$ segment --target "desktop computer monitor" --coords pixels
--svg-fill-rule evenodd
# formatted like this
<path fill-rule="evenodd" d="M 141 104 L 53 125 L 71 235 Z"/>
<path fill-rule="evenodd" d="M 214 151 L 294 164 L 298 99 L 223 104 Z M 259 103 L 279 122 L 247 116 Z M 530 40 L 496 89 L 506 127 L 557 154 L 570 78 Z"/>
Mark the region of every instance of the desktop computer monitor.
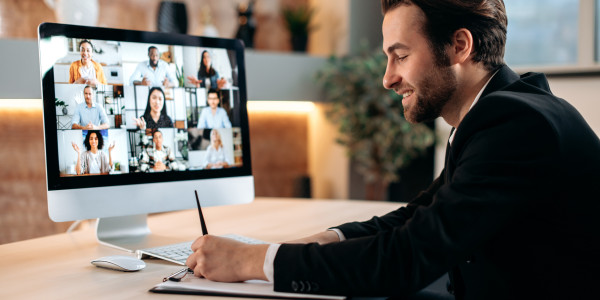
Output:
<path fill-rule="evenodd" d="M 251 169 L 243 43 L 238 40 L 163 33 L 44 23 L 39 26 L 39 48 L 42 85 L 48 208 L 50 217 L 53 221 L 67 221 L 97 218 L 97 236 L 101 243 L 132 251 L 164 242 L 153 240 L 146 222 L 146 214 L 196 208 L 194 190 L 198 191 L 202 205 L 211 206 L 248 203 L 254 199 L 254 187 Z"/>

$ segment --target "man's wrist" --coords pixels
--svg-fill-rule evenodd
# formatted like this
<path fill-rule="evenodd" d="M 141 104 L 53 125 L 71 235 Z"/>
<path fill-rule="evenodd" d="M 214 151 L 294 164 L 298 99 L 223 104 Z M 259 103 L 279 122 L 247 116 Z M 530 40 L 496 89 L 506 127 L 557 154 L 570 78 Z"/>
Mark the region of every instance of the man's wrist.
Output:
<path fill-rule="evenodd" d="M 265 274 L 264 270 L 264 266 L 265 258 L 270 244 L 262 244 L 260 245 L 249 245 L 248 251 L 251 256 L 250 263 L 246 264 L 247 268 L 245 273 L 249 276 L 243 276 L 249 279 L 255 279 L 268 280 Z"/>

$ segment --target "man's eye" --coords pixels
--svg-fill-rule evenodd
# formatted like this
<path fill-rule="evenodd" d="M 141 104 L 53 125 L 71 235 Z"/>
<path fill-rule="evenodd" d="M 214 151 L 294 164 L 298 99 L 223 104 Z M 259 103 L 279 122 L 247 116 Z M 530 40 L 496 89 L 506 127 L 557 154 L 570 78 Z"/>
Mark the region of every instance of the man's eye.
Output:
<path fill-rule="evenodd" d="M 397 56 L 396 59 L 397 61 L 401 62 L 405 61 L 408 56 L 409 55 L 406 55 L 402 56 Z"/>

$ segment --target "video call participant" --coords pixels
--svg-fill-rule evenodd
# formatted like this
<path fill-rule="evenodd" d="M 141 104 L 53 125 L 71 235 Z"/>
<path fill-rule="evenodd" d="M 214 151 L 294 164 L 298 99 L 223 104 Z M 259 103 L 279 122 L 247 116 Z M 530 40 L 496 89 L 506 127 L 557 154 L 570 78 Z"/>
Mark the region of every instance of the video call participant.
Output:
<path fill-rule="evenodd" d="M 211 56 L 208 50 L 204 50 L 201 57 L 202 57 L 200 64 L 197 78 L 190 76 L 187 77 L 190 83 L 194 84 L 197 88 L 198 87 L 217 89 L 222 89 L 226 84 L 226 80 L 219 77 L 219 73 L 213 68 L 212 63 Z"/>
<path fill-rule="evenodd" d="M 173 123 L 171 119 L 167 114 L 167 110 L 165 105 L 165 95 L 163 91 L 160 87 L 152 87 L 149 91 L 147 103 L 145 111 L 142 117 L 134 119 L 137 126 L 141 129 L 152 129 L 169 127 L 173 127 Z"/>
<path fill-rule="evenodd" d="M 178 82 L 176 78 L 169 69 L 169 65 L 164 61 L 160 59 L 160 53 L 155 46 L 150 46 L 148 49 L 148 61 L 144 61 L 138 64 L 130 79 L 131 85 L 159 86 L 170 87 L 174 87 L 178 85 Z"/>
<path fill-rule="evenodd" d="M 109 154 L 107 158 L 106 154 L 102 150 L 104 143 L 104 141 L 100 131 L 94 130 L 89 130 L 84 140 L 84 144 L 87 150 L 82 153 L 78 145 L 73 142 L 72 143 L 73 148 L 77 153 L 76 171 L 77 175 L 86 174 L 105 174 L 110 172 L 112 168 L 112 157 L 111 153 L 115 146 L 115 144 L 110 145 L 108 149 Z"/>
<path fill-rule="evenodd" d="M 96 129 L 105 129 L 109 128 L 108 119 L 104 109 L 96 104 L 94 100 L 94 94 L 92 86 L 87 85 L 83 90 L 85 102 L 77 105 L 73 115 L 71 129 L 85 129 L 89 130 Z"/>
<path fill-rule="evenodd" d="M 197 128 L 231 128 L 232 125 L 227 114 L 226 110 L 219 106 L 221 100 L 220 99 L 219 92 L 215 89 L 210 88 L 208 92 L 207 97 L 207 101 L 209 106 L 203 108 L 201 112 L 197 126 Z"/>
<path fill-rule="evenodd" d="M 168 146 L 163 144 L 163 135 L 161 131 L 157 130 L 153 130 L 152 134 L 153 138 L 153 146 L 148 148 L 142 153 L 142 157 L 140 161 L 142 164 L 142 170 L 144 171 L 149 168 L 151 168 L 156 171 L 162 171 L 170 169 L 170 163 L 174 161 L 175 157 L 173 151 Z"/>
<path fill-rule="evenodd" d="M 192 245 L 193 254 L 186 260 L 195 275 L 216 281 L 272 280 L 275 291 L 364 296 L 392 296 L 405 298 L 423 288 L 447 272 L 450 276 L 449 299 L 588 299 L 598 297 L 597 283 L 600 279 L 600 204 L 596 187 L 600 179 L 600 139 L 573 106 L 552 94 L 545 76 L 539 73 L 516 74 L 503 61 L 508 20 L 502 0 L 383 0 L 383 50 L 387 57 L 387 65 L 383 80 L 384 87 L 401 95 L 406 119 L 414 123 L 432 120 L 440 116 L 454 128 L 448 143 L 444 170 L 436 180 L 405 207 L 365 222 L 353 222 L 338 226 L 339 232 L 325 231 L 309 237 L 280 245 L 250 245 L 211 235 L 200 236 Z"/>
<path fill-rule="evenodd" d="M 84 84 L 95 86 L 99 84 L 107 84 L 107 82 L 102 66 L 92 59 L 93 53 L 93 46 L 90 40 L 82 40 L 79 46 L 81 57 L 81 59 L 71 63 L 69 71 L 69 83 Z"/>
<path fill-rule="evenodd" d="M 208 146 L 203 165 L 205 169 L 212 169 L 225 168 L 229 167 L 232 163 L 229 159 L 226 158 L 226 154 L 223 145 L 220 133 L 217 129 L 212 129 L 210 135 L 210 145 Z"/>

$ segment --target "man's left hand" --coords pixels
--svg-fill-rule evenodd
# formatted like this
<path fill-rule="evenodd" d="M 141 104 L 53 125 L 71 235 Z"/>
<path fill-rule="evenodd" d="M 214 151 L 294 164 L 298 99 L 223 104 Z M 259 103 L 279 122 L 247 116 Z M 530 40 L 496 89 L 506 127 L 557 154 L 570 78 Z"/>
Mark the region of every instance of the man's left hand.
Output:
<path fill-rule="evenodd" d="M 254 279 L 268 280 L 263 271 L 264 261 L 269 244 L 253 245 L 243 243 L 227 238 L 209 235 L 205 235 L 198 238 L 192 245 L 193 252 L 187 259 L 186 264 L 190 269 L 194 270 L 194 275 L 200 277 L 204 277 L 210 280 L 224 282 L 239 282 Z"/>

